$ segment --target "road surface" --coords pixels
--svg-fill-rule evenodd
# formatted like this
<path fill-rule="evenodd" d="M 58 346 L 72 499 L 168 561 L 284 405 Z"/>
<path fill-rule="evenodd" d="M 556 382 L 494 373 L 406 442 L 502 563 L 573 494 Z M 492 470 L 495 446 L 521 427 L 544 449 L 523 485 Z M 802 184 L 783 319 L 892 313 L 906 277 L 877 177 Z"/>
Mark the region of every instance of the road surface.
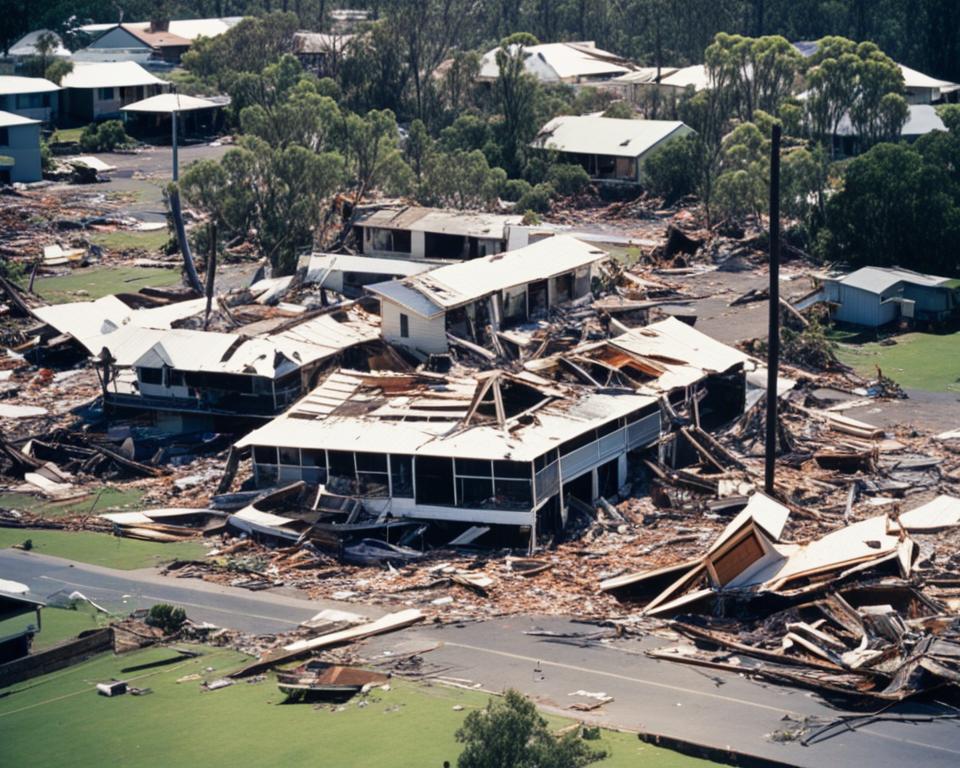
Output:
<path fill-rule="evenodd" d="M 654 660 L 643 654 L 646 649 L 672 641 L 652 636 L 642 639 L 596 639 L 558 636 L 596 634 L 598 627 L 567 618 L 520 616 L 458 625 L 422 625 L 366 641 L 361 650 L 368 661 L 422 649 L 426 671 L 492 692 L 514 687 L 535 698 L 545 709 L 615 728 L 656 734 L 810 768 L 844 766 L 948 768 L 960 765 L 960 720 L 859 723 L 855 731 L 843 731 L 812 746 L 769 738 L 775 732 L 832 722 L 845 711 L 833 708 L 811 692 L 757 682 L 736 674 Z M 327 606 L 375 617 L 385 612 L 373 606 L 304 600 L 282 591 L 251 592 L 190 579 L 167 578 L 151 570 L 118 571 L 15 550 L 0 550 L 0 577 L 26 583 L 37 596 L 45 597 L 60 590 L 76 590 L 114 610 L 129 610 L 164 601 L 184 606 L 191 618 L 250 632 L 266 633 L 288 630 Z M 573 701 L 591 699 L 569 695 L 578 691 L 606 694 L 614 699 L 595 712 L 573 712 L 567 708 Z M 898 705 L 887 714 L 922 717 L 955 710 L 929 702 Z M 555 636 L 531 635 L 530 630 L 553 632 Z"/>

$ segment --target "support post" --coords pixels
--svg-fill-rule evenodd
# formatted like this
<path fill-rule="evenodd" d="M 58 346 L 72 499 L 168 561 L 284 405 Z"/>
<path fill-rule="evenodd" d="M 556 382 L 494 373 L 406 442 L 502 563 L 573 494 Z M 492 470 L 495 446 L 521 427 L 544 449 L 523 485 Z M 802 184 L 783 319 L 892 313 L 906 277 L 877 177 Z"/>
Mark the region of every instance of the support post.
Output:
<path fill-rule="evenodd" d="M 765 461 L 765 492 L 769 495 L 773 494 L 774 488 L 778 425 L 778 401 L 777 392 L 780 340 L 779 262 L 780 258 L 780 153 L 781 128 L 778 123 L 772 127 L 771 144 L 770 175 L 769 236 L 769 305 L 768 360 Z"/>
<path fill-rule="evenodd" d="M 171 111 L 172 135 L 172 181 L 177 182 L 179 177 L 178 158 L 178 120 L 179 112 Z"/>

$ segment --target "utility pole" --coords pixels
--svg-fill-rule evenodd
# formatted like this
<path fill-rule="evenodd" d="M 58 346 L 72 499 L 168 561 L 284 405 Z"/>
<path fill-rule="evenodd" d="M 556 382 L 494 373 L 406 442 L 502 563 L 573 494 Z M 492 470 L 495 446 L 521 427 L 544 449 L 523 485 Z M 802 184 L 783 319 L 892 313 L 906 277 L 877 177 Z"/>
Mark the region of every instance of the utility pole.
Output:
<path fill-rule="evenodd" d="M 776 124 L 772 127 L 770 168 L 769 233 L 769 304 L 768 359 L 765 459 L 765 493 L 773 495 L 774 487 L 778 424 L 778 399 L 777 392 L 780 340 L 779 279 L 780 244 L 780 159 L 781 125 Z"/>

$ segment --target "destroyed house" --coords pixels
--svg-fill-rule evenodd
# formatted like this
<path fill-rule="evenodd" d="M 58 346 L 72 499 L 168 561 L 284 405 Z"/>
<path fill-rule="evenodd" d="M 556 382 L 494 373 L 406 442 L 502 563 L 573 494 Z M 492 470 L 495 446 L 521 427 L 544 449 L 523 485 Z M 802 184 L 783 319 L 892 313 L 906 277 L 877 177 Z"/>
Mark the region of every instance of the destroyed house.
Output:
<path fill-rule="evenodd" d="M 699 426 L 707 430 L 719 427 L 742 415 L 745 406 L 746 378 L 744 367 L 748 355 L 719 342 L 673 317 L 646 326 L 633 329 L 604 341 L 590 342 L 563 353 L 527 362 L 524 366 L 528 371 L 560 381 L 581 383 L 599 387 L 622 387 L 663 399 L 668 417 L 681 410 Z M 667 439 L 663 447 L 669 454 L 673 449 L 673 442 Z"/>
<path fill-rule="evenodd" d="M 960 305 L 960 281 L 899 268 L 865 267 L 845 276 L 824 278 L 819 291 L 801 301 L 808 302 L 823 300 L 831 307 L 833 317 L 836 321 L 871 327 L 879 327 L 901 320 L 914 320 L 924 323 L 943 322 L 957 316 Z"/>
<path fill-rule="evenodd" d="M 606 81 L 638 68 L 634 63 L 616 54 L 597 48 L 593 41 L 578 41 L 538 44 L 523 47 L 524 68 L 529 75 L 544 83 L 589 84 Z M 494 83 L 500 75 L 497 60 L 498 48 L 487 51 L 482 57 L 477 80 L 481 82 Z"/>
<path fill-rule="evenodd" d="M 361 213 L 354 219 L 354 230 L 359 251 L 367 255 L 448 261 L 461 261 L 490 255 L 526 245 L 528 241 L 528 228 L 522 226 L 522 216 L 404 206 L 378 209 Z"/>
<path fill-rule="evenodd" d="M 313 386 L 320 371 L 347 350 L 378 339 L 378 328 L 357 310 L 352 313 L 327 314 L 305 320 L 283 331 L 255 336 L 184 329 L 157 330 L 122 329 L 102 337 L 101 342 L 113 360 L 105 389 L 105 403 L 111 406 L 167 412 L 269 418 L 286 409 Z"/>
<path fill-rule="evenodd" d="M 662 120 L 621 119 L 598 116 L 559 116 L 546 123 L 531 143 L 532 148 L 560 154 L 564 161 L 581 165 L 592 179 L 598 181 L 637 184 L 643 181 L 643 165 L 649 157 L 669 142 L 692 133 L 692 129 L 680 121 Z"/>
<path fill-rule="evenodd" d="M 382 330 L 384 340 L 405 348 L 419 357 L 447 352 L 448 342 L 484 345 L 491 341 L 500 329 L 547 317 L 551 308 L 590 294 L 595 265 L 607 257 L 606 251 L 562 234 L 520 249 L 443 267 L 406 279 L 376 284 L 368 287 L 369 291 L 380 298 Z"/>
<path fill-rule="evenodd" d="M 502 525 L 558 528 L 564 522 L 567 496 L 588 500 L 615 493 L 627 478 L 627 452 L 648 448 L 659 440 L 661 417 L 657 398 L 624 391 L 599 391 L 591 387 L 557 385 L 530 373 L 512 374 L 498 369 L 460 378 L 426 373 L 397 373 L 338 370 L 286 413 L 238 441 L 237 449 L 251 449 L 255 481 L 260 488 L 297 480 L 319 485 L 334 493 L 359 497 L 371 511 L 404 517 Z"/>

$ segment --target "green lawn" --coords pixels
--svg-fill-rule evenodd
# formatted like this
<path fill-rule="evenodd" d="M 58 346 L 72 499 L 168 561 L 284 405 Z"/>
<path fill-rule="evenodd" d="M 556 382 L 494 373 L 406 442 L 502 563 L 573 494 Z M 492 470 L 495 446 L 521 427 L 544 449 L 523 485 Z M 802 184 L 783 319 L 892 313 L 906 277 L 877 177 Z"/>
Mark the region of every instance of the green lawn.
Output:
<path fill-rule="evenodd" d="M 0 492 L 0 508 L 13 509 L 20 511 L 26 511 L 52 518 L 82 514 L 102 513 L 111 510 L 122 510 L 137 506 L 144 492 L 136 488 L 119 489 L 106 486 L 101 494 L 94 493 L 82 501 L 58 503 L 44 497 L 24 493 L 10 492 Z"/>
<path fill-rule="evenodd" d="M 56 130 L 51 142 L 66 142 L 79 141 L 81 135 L 83 131 L 83 127 L 76 127 L 78 128 L 60 129 Z"/>
<path fill-rule="evenodd" d="M 625 247 L 606 244 L 600 246 L 609 253 L 610 257 L 621 263 L 625 266 L 631 265 L 638 260 L 641 254 L 641 249 L 637 246 L 629 246 Z"/>
<path fill-rule="evenodd" d="M 121 538 L 104 533 L 31 529 L 0 528 L 0 548 L 21 544 L 27 539 L 31 540 L 35 552 L 91 564 L 125 570 L 155 566 L 177 559 L 197 559 L 203 557 L 207 550 L 201 541 L 160 543 Z"/>
<path fill-rule="evenodd" d="M 289 765 L 418 768 L 456 762 L 458 747 L 453 736 L 468 711 L 484 706 L 487 696 L 477 692 L 393 681 L 390 690 L 356 698 L 343 705 L 286 704 L 271 675 L 261 683 L 242 682 L 215 692 L 202 692 L 198 680 L 175 682 L 186 675 L 197 674 L 206 680 L 216 679 L 241 663 L 243 656 L 229 649 L 205 648 L 200 658 L 180 660 L 171 649 L 154 648 L 120 656 L 105 654 L 74 667 L 13 686 L 0 694 L 0 740 L 6 765 L 65 766 L 80 768 L 114 765 L 126 768 L 191 765 L 265 767 Z M 597 744 L 612 753 L 600 766 L 613 768 L 642 765 L 646 768 L 694 768 L 710 764 L 640 743 L 634 734 L 604 732 Z M 106 698 L 94 693 L 94 683 L 121 678 L 140 688 L 152 688 L 150 696 Z M 563 726 L 567 722 L 551 717 L 552 725 Z"/>
<path fill-rule="evenodd" d="M 866 377 L 876 377 L 876 366 L 880 367 L 883 373 L 904 387 L 936 392 L 960 392 L 960 332 L 949 334 L 910 333 L 894 336 L 895 345 L 886 346 L 873 342 L 854 346 L 845 344 L 838 345 L 838 358 Z"/>
<path fill-rule="evenodd" d="M 32 648 L 34 652 L 44 650 L 64 641 L 76 637 L 83 631 L 105 627 L 109 622 L 109 617 L 85 603 L 80 603 L 76 609 L 59 608 L 50 606 L 42 609 L 41 618 L 41 629 L 34 637 Z M 29 625 L 36 625 L 34 613 L 0 621 L 0 637 L 27 629 Z"/>
<path fill-rule="evenodd" d="M 92 267 L 72 270 L 68 275 L 36 279 L 34 286 L 34 291 L 51 303 L 66 303 L 80 300 L 95 299 L 122 292 L 135 292 L 146 286 L 161 287 L 177 285 L 182 280 L 179 271 L 175 269 L 128 267 Z M 78 295 L 77 291 L 86 292 Z"/>
<path fill-rule="evenodd" d="M 168 241 L 170 236 L 165 228 L 151 231 L 130 231 L 120 230 L 112 232 L 98 233 L 91 234 L 89 238 L 92 243 L 99 245 L 110 250 L 121 251 L 140 249 L 151 251 L 159 251 Z"/>

